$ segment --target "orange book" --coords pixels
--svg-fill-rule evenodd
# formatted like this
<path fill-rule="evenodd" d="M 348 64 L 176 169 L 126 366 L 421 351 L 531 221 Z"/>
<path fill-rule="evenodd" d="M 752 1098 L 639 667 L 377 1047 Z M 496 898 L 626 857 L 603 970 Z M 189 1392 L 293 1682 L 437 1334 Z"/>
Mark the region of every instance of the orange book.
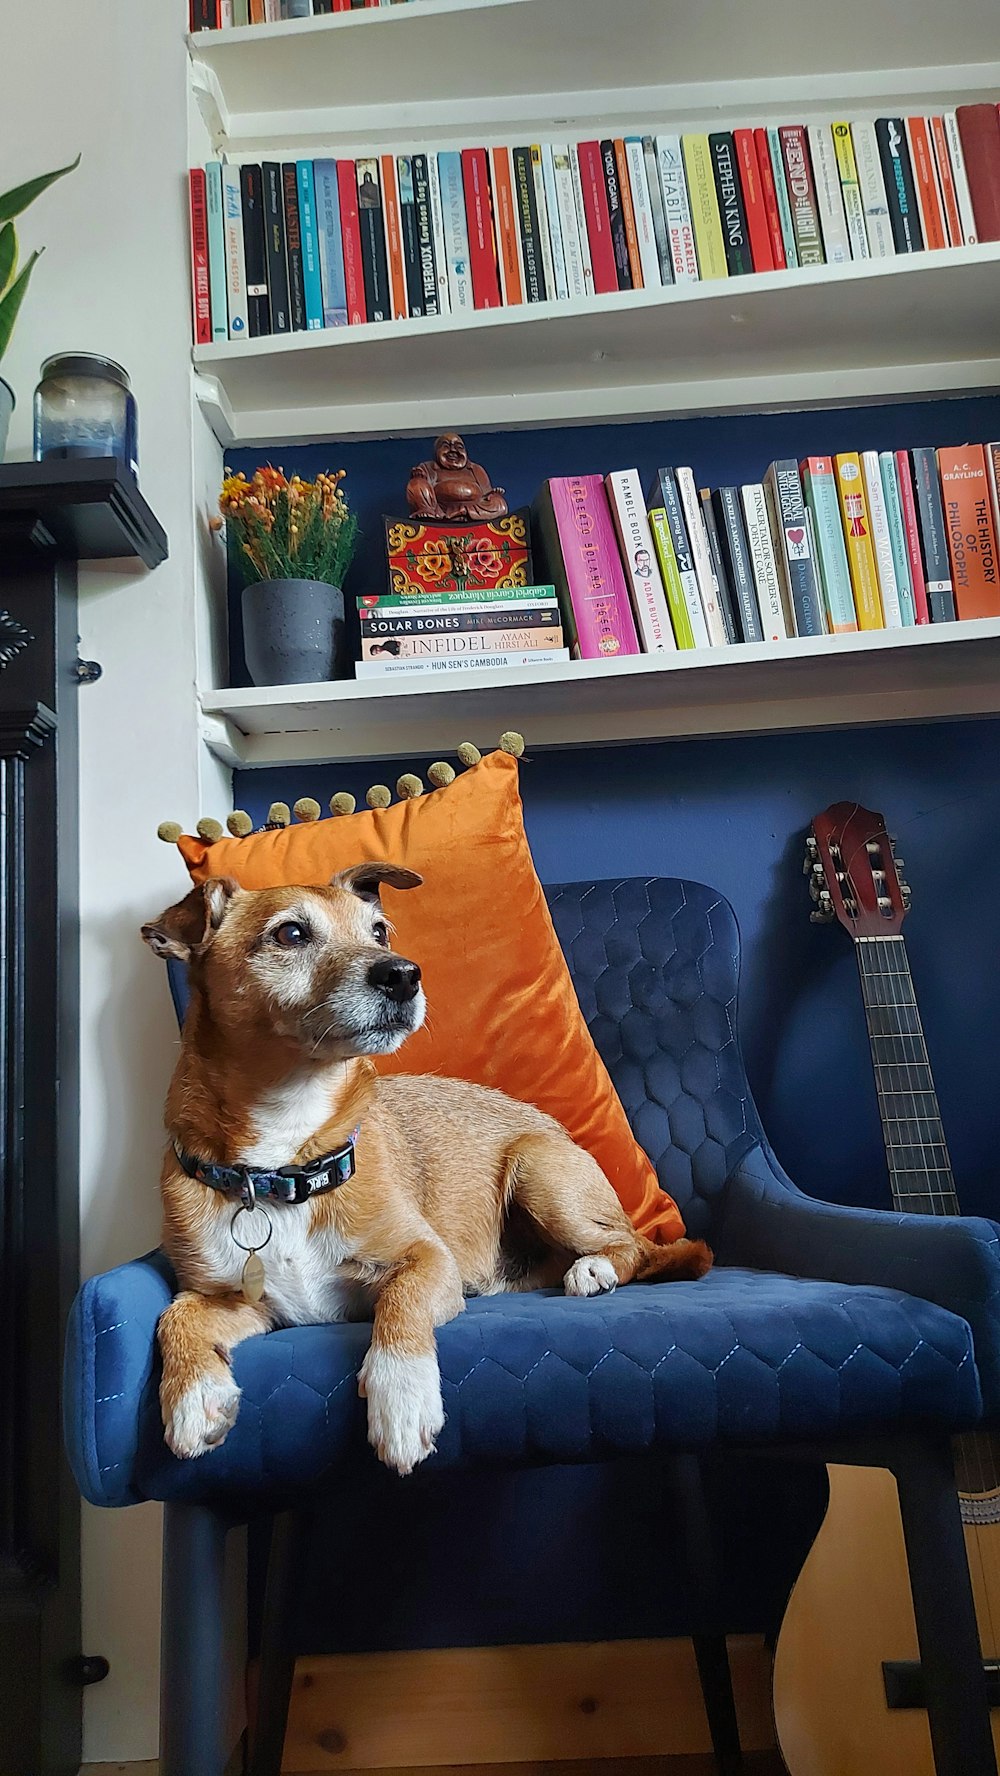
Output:
<path fill-rule="evenodd" d="M 948 239 L 938 187 L 934 153 L 927 121 L 923 116 L 906 118 L 906 129 L 911 158 L 913 177 L 923 231 L 925 249 L 934 250 L 947 246 Z"/>
<path fill-rule="evenodd" d="M 875 555 L 871 539 L 871 529 L 860 459 L 858 453 L 846 453 L 834 457 L 835 477 L 859 630 L 872 630 L 884 628 L 879 582 Z"/>
<path fill-rule="evenodd" d="M 264 0 L 250 0 L 249 9 L 249 18 L 251 24 L 261 24 L 265 22 L 265 17 Z"/>
<path fill-rule="evenodd" d="M 627 158 L 623 139 L 614 139 L 614 148 L 621 205 L 625 227 L 627 248 L 634 289 L 640 289 L 644 287 L 638 239 Z"/>
<path fill-rule="evenodd" d="M 524 302 L 520 239 L 511 172 L 511 153 L 509 147 L 495 147 L 490 152 L 490 162 L 496 242 L 503 300 L 506 305 L 520 305 Z"/>
<path fill-rule="evenodd" d="M 956 607 L 960 619 L 1000 615 L 1000 583 L 997 561 L 997 539 L 993 521 L 989 471 L 984 449 L 980 444 L 941 449 L 937 452 Z"/>
<path fill-rule="evenodd" d="M 934 116 L 929 119 L 939 185 L 949 244 L 955 246 L 963 245 L 965 240 L 961 221 L 956 189 L 943 116 Z"/>
<path fill-rule="evenodd" d="M 391 154 L 380 156 L 380 168 L 385 232 L 390 288 L 392 319 L 407 318 L 409 312 L 402 250 L 401 225 L 395 157 Z"/>

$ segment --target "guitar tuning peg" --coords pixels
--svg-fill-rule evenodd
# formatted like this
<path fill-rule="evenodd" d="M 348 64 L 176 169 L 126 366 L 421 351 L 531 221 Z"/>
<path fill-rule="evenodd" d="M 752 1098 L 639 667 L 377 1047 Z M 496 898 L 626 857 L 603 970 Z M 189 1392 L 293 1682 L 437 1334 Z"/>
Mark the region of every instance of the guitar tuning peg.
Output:
<path fill-rule="evenodd" d="M 821 889 L 815 879 L 811 879 L 809 883 L 809 890 L 811 898 L 815 902 L 819 901 Z"/>
<path fill-rule="evenodd" d="M 868 840 L 865 845 L 865 849 L 869 857 L 876 857 L 879 853 L 880 848 L 878 842 L 873 840 Z"/>
<path fill-rule="evenodd" d="M 834 917 L 834 913 L 832 907 L 828 909 L 815 910 L 809 914 L 810 922 L 827 924 L 833 921 Z"/>
<path fill-rule="evenodd" d="M 898 836 L 895 834 L 887 834 L 888 841 L 891 847 L 895 848 L 895 847 L 898 842 Z"/>
<path fill-rule="evenodd" d="M 902 883 L 902 873 L 906 867 L 905 860 L 897 857 L 894 858 L 897 876 Z"/>

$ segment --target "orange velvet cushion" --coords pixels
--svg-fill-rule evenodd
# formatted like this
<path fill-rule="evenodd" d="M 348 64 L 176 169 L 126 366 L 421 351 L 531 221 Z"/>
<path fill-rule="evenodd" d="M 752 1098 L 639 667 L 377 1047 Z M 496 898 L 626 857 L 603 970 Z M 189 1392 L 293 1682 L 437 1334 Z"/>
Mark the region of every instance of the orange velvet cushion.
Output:
<path fill-rule="evenodd" d="M 660 1190 L 653 1167 L 636 1142 L 606 1070 L 589 1036 L 530 854 L 523 826 L 516 760 L 498 750 L 441 789 L 391 806 L 214 842 L 183 836 L 178 843 L 194 881 L 228 875 L 248 889 L 328 881 L 339 869 L 361 861 L 387 860 L 421 873 L 425 886 L 413 892 L 384 891 L 384 905 L 396 929 L 394 947 L 421 965 L 428 999 L 429 1021 L 396 1055 L 379 1058 L 380 1071 L 457 1076 L 502 1090 L 551 1114 L 598 1160 L 638 1230 L 663 1243 L 683 1234 L 682 1218 L 672 1199 Z"/>

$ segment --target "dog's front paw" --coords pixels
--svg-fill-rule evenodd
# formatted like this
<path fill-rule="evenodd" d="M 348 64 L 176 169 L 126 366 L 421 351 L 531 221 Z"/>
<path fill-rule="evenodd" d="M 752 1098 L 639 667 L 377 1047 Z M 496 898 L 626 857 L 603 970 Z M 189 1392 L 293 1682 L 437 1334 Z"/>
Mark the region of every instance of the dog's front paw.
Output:
<path fill-rule="evenodd" d="M 224 1373 L 206 1372 L 179 1392 L 164 1380 L 160 1395 L 166 1443 L 176 1457 L 186 1459 L 198 1457 L 221 1444 L 236 1420 L 240 1398 L 240 1390 L 227 1369 Z"/>
<path fill-rule="evenodd" d="M 565 1294 L 573 1296 L 591 1296 L 601 1292 L 612 1292 L 617 1286 L 617 1274 L 610 1260 L 600 1255 L 578 1257 L 565 1275 L 563 1282 Z"/>
<path fill-rule="evenodd" d="M 404 1476 L 435 1451 L 435 1439 L 445 1423 L 439 1371 L 435 1353 L 419 1356 L 398 1355 L 373 1346 L 369 1349 L 358 1376 L 359 1392 L 368 1402 L 368 1439 L 382 1463 Z"/>

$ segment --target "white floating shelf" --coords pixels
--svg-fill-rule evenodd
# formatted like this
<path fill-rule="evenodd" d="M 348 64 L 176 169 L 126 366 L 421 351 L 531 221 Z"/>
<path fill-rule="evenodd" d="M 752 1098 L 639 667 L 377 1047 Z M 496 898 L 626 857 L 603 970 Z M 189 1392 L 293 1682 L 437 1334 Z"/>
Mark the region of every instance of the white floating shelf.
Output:
<path fill-rule="evenodd" d="M 507 727 L 524 732 L 533 750 L 672 738 L 819 729 L 1000 713 L 1000 617 L 947 625 L 628 658 L 615 662 L 580 662 L 482 671 L 472 683 L 449 674 L 414 680 L 356 681 L 276 688 L 205 691 L 201 697 L 203 735 L 211 750 L 231 767 L 262 767 L 285 762 L 316 763 L 452 753 L 464 738 L 489 747 Z"/>
<path fill-rule="evenodd" d="M 198 346 L 194 350 L 199 395 L 223 444 L 290 442 L 432 431 L 446 425 L 479 429 L 813 406 L 1000 387 L 1000 243 L 592 298 Z"/>

